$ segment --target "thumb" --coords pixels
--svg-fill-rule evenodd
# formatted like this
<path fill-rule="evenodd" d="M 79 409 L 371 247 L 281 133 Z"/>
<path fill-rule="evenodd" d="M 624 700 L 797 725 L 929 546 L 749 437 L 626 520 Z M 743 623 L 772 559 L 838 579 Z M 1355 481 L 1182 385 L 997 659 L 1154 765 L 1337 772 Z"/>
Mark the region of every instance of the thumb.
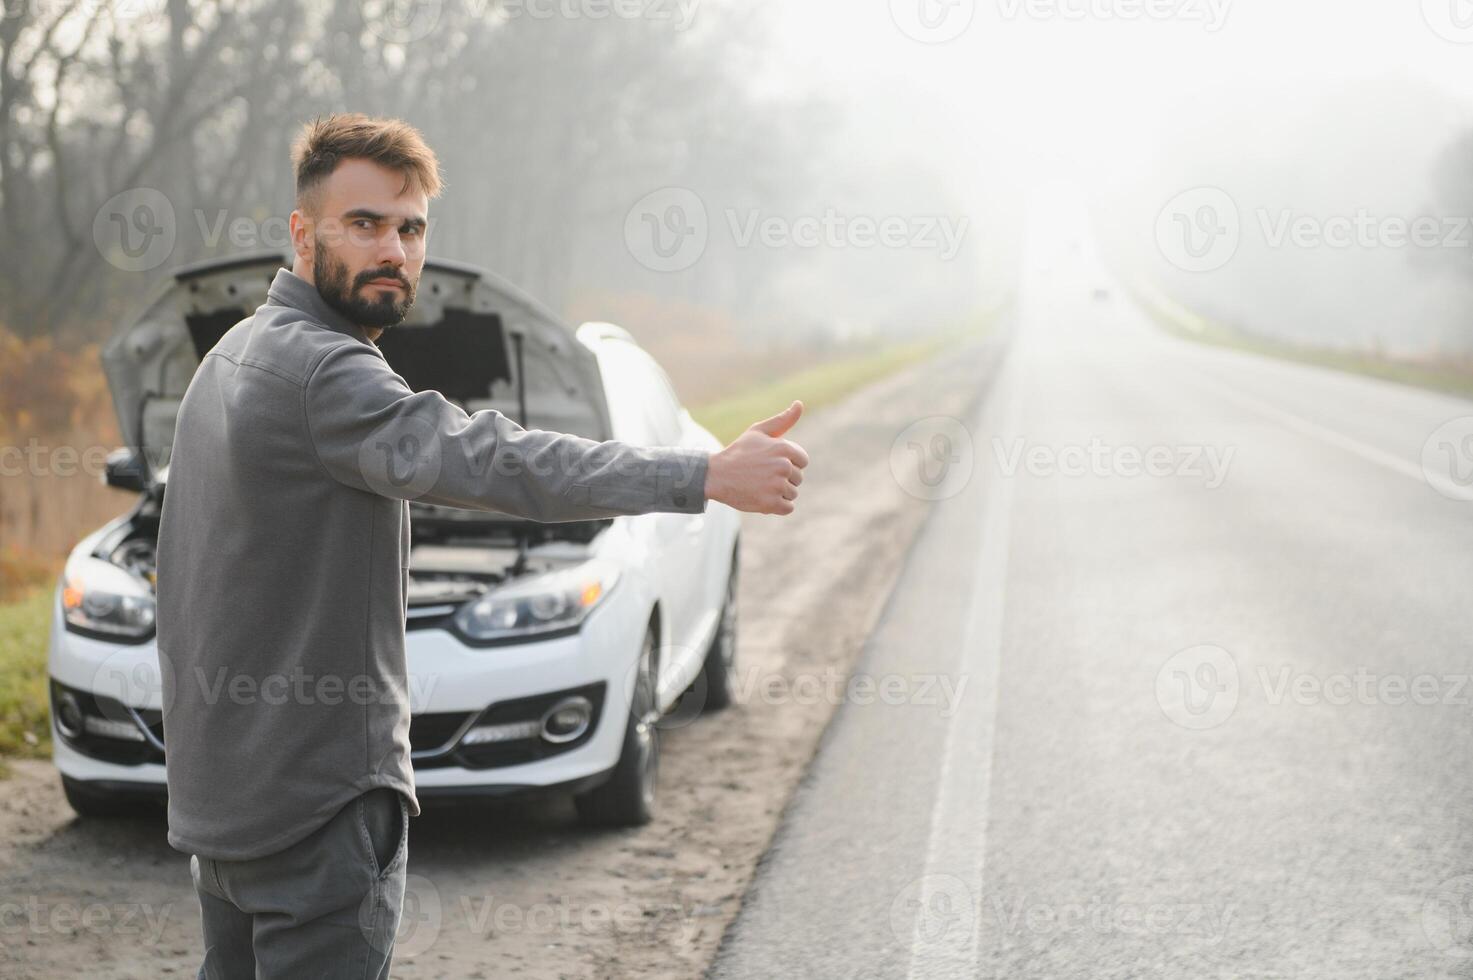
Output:
<path fill-rule="evenodd" d="M 755 429 L 775 438 L 780 437 L 794 425 L 802 414 L 803 406 L 801 401 L 795 400 L 788 408 L 775 415 L 752 424 L 749 428 Z"/>

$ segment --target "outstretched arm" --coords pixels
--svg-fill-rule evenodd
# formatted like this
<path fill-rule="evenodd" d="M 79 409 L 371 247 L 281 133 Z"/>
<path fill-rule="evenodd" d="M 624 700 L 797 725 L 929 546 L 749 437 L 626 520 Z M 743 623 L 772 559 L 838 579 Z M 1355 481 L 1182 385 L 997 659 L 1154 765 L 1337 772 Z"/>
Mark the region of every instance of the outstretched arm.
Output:
<path fill-rule="evenodd" d="M 695 513 L 704 510 L 708 498 L 748 512 L 791 514 L 807 454 L 782 437 L 801 413 L 801 403 L 754 425 L 720 452 L 681 448 L 649 448 L 521 427 L 494 409 L 468 414 L 435 391 L 413 392 L 376 351 L 364 344 L 344 344 L 329 351 L 310 373 L 303 395 L 307 428 L 321 466 L 336 480 L 370 493 L 459 507 L 497 511 L 547 523 L 662 511 Z"/>

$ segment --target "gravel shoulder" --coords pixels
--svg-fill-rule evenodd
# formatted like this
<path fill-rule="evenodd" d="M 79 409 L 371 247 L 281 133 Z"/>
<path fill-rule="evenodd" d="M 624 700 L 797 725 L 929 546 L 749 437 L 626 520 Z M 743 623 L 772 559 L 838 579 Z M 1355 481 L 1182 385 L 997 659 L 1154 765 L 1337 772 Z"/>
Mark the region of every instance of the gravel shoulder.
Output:
<path fill-rule="evenodd" d="M 589 832 L 577 825 L 570 801 L 548 800 L 428 810 L 411 824 L 409 878 L 394 974 L 406 978 L 691 978 L 706 971 L 837 702 L 835 695 L 878 618 L 907 550 L 931 505 L 904 491 L 891 472 L 891 446 L 908 425 L 931 416 L 964 417 L 996 355 L 995 343 L 978 340 L 903 370 L 803 419 L 791 435 L 812 455 L 798 514 L 789 519 L 744 518 L 739 661 L 742 692 L 732 709 L 676 723 L 663 732 L 659 818 L 639 830 Z M 198 913 L 186 857 L 167 846 L 163 818 L 92 822 L 75 820 L 49 762 L 22 761 L 0 786 L 0 974 L 16 980 L 82 975 L 127 978 L 193 975 L 201 958 Z"/>

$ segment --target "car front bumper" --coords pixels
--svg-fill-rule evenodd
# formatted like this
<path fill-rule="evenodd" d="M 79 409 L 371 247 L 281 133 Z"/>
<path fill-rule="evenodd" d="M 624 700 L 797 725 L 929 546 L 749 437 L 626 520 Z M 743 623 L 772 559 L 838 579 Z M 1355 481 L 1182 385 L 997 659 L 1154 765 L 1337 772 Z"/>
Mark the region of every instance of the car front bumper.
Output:
<path fill-rule="evenodd" d="M 618 762 L 627 715 L 633 671 L 649 612 L 619 601 L 617 590 L 572 634 L 520 643 L 474 648 L 445 628 L 410 629 L 406 634 L 411 716 L 411 744 L 417 794 L 429 799 L 498 796 L 538 790 L 580 790 L 601 782 Z M 53 602 L 49 670 L 53 683 L 110 702 L 101 712 L 113 721 L 134 719 L 149 746 L 135 736 L 131 739 L 148 759 L 134 762 L 140 751 L 125 752 L 129 762 L 114 761 L 91 749 L 100 738 L 68 739 L 58 729 L 53 709 L 54 763 L 64 777 L 110 791 L 160 792 L 167 780 L 161 752 L 149 748 L 163 733 L 155 723 L 163 704 L 156 640 L 131 645 L 80 635 L 66 629 L 58 596 Z M 551 702 L 574 696 L 587 697 L 594 707 L 586 735 L 565 744 L 544 745 L 545 738 L 508 738 L 509 728 L 544 715 Z M 467 746 L 467 734 L 482 727 L 495 729 L 508 739 Z"/>

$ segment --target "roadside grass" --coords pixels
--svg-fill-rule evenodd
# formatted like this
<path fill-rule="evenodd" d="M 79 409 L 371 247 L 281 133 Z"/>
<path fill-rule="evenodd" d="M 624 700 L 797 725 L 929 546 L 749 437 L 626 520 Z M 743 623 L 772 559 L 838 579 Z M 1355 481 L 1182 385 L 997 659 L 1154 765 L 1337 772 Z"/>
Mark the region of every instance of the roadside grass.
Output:
<path fill-rule="evenodd" d="M 5 758 L 48 758 L 51 753 L 49 701 L 47 690 L 46 645 L 52 590 L 46 586 L 36 586 L 20 598 L 0 605 L 0 777 L 8 775 Z"/>
<path fill-rule="evenodd" d="M 1202 343 L 1310 365 L 1319 366 L 1473 399 L 1473 364 L 1438 364 L 1401 360 L 1366 352 L 1343 351 L 1292 344 L 1249 333 L 1209 320 L 1186 308 L 1148 285 L 1136 283 L 1130 287 L 1138 302 L 1166 332 L 1182 338 Z"/>
<path fill-rule="evenodd" d="M 46 666 L 46 646 L 52 590 L 47 581 L 57 569 L 26 567 L 23 575 L 12 576 L 11 588 L 0 590 L 0 779 L 7 775 L 6 758 L 45 758 L 51 755 L 50 724 Z M 933 355 L 948 346 L 983 335 L 990 325 L 991 316 L 914 341 L 877 347 L 782 377 L 743 393 L 707 404 L 691 412 L 697 421 L 727 443 L 756 420 L 775 414 L 796 398 L 802 398 L 806 409 L 814 409 L 837 401 L 869 383 Z"/>
<path fill-rule="evenodd" d="M 990 325 L 991 316 L 965 325 L 945 330 L 919 340 L 881 346 L 787 375 L 744 392 L 691 409 L 692 417 L 725 444 L 737 437 L 752 423 L 781 411 L 795 399 L 803 400 L 805 412 L 836 402 L 865 385 L 933 355 L 948 346 L 983 335 Z"/>

